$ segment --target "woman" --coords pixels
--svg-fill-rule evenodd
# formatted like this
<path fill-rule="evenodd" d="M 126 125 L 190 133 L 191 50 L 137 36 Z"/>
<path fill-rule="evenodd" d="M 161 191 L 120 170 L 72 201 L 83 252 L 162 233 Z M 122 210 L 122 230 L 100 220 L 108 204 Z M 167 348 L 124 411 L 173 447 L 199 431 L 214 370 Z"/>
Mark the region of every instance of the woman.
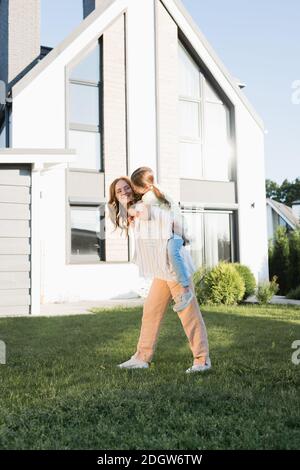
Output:
<path fill-rule="evenodd" d="M 139 218 L 130 216 L 130 207 L 138 201 L 139 197 L 134 191 L 130 179 L 126 177 L 121 177 L 114 180 L 110 187 L 110 199 L 108 205 L 111 219 L 116 228 L 120 228 L 128 234 L 129 228 L 135 240 L 135 261 L 139 268 L 140 275 L 152 276 L 153 280 L 147 297 L 144 304 L 142 321 L 139 340 L 135 354 L 127 361 L 119 365 L 120 368 L 148 368 L 154 354 L 161 323 L 171 298 L 175 300 L 181 291 L 181 286 L 167 264 L 167 240 L 171 223 L 164 210 L 157 207 L 151 209 L 144 207 Z M 206 328 L 195 295 L 190 304 L 178 314 L 187 337 L 194 358 L 192 366 L 186 370 L 186 373 L 206 371 L 211 368 Z M 192 277 L 194 270 L 190 255 L 184 246 L 182 254 L 186 262 L 186 267 L 190 276 L 190 287 L 195 293 Z M 147 241 L 147 236 L 154 231 L 160 238 L 150 237 Z M 154 256 L 160 251 L 161 256 Z"/>

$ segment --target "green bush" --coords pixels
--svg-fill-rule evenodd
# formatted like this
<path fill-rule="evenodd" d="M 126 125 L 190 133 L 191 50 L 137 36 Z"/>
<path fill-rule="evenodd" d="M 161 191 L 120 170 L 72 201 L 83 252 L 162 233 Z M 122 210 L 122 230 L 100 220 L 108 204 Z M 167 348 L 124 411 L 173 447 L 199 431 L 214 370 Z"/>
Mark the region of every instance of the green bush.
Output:
<path fill-rule="evenodd" d="M 276 276 L 278 278 L 279 288 L 279 292 L 281 295 L 285 295 L 289 289 L 289 275 L 290 255 L 289 240 L 286 228 L 282 226 L 278 226 L 275 235 L 272 250 L 269 250 L 269 265 L 270 277 Z"/>
<path fill-rule="evenodd" d="M 244 280 L 245 288 L 245 292 L 243 298 L 243 300 L 250 296 L 255 294 L 256 282 L 255 278 L 249 267 L 245 265 L 243 265 L 239 263 L 233 263 L 233 265 L 243 279 Z"/>
<path fill-rule="evenodd" d="M 195 288 L 195 294 L 197 299 L 199 303 L 204 303 L 204 279 L 210 270 L 210 269 L 204 266 L 199 268 L 198 269 L 194 274 L 193 276 L 193 280 Z"/>
<path fill-rule="evenodd" d="M 213 268 L 207 271 L 201 280 L 201 274 L 197 274 L 194 278 L 196 278 L 196 293 L 199 303 L 216 304 L 235 305 L 243 298 L 245 291 L 245 284 L 243 279 L 233 265 L 225 262 L 222 262 Z"/>
<path fill-rule="evenodd" d="M 300 285 L 295 288 L 290 290 L 286 296 L 286 298 L 290 299 L 299 300 L 300 300 Z"/>
<path fill-rule="evenodd" d="M 277 282 L 277 276 L 273 276 L 271 282 L 262 282 L 258 284 L 257 292 L 256 295 L 257 299 L 260 304 L 267 304 L 271 299 L 278 291 L 279 290 L 279 286 Z"/>
<path fill-rule="evenodd" d="M 289 261 L 288 274 L 289 272 L 288 279 L 288 289 L 290 290 L 295 288 L 300 285 L 300 229 L 297 229 L 289 234 Z"/>

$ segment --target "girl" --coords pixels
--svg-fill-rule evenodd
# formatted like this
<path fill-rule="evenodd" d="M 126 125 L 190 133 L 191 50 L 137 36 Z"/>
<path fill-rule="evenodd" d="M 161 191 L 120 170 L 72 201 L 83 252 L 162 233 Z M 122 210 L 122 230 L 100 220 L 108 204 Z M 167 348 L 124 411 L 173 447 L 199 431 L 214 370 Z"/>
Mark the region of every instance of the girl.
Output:
<path fill-rule="evenodd" d="M 157 185 L 154 184 L 154 178 L 153 171 L 148 167 L 140 167 L 131 174 L 131 179 L 135 192 L 141 195 L 141 200 L 146 206 L 157 205 L 162 208 L 172 211 L 174 219 L 173 228 L 173 236 L 168 241 L 167 247 L 169 259 L 176 274 L 178 282 L 182 285 L 182 291 L 175 300 L 175 304 L 172 309 L 176 312 L 184 310 L 190 303 L 194 297 L 194 293 L 190 287 L 189 274 L 187 271 L 185 263 L 181 255 L 181 249 L 188 241 L 184 234 L 185 229 L 183 217 L 179 208 L 170 197 L 160 191 Z M 130 208 L 128 212 L 130 216 L 139 216 L 138 205 L 134 208 Z"/>

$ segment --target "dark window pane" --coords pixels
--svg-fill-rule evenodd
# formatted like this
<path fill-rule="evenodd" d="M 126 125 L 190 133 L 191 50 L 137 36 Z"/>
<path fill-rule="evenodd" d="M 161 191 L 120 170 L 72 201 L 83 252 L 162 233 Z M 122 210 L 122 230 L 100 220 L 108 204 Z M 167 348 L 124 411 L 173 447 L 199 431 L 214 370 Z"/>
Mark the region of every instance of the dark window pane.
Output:
<path fill-rule="evenodd" d="M 226 261 L 231 262 L 231 247 L 230 224 L 230 214 L 212 213 L 207 213 L 204 215 L 205 241 L 205 250 L 206 266 L 215 266 L 220 261 Z"/>
<path fill-rule="evenodd" d="M 97 259 L 102 260 L 104 259 L 104 213 L 103 209 L 99 207 L 95 208 L 91 208 L 80 206 L 71 208 L 71 253 L 76 256 L 85 255 L 93 256 Z"/>
<path fill-rule="evenodd" d="M 6 131 L 5 120 L 4 113 L 1 119 L 0 117 L 0 148 L 2 148 L 6 147 Z"/>

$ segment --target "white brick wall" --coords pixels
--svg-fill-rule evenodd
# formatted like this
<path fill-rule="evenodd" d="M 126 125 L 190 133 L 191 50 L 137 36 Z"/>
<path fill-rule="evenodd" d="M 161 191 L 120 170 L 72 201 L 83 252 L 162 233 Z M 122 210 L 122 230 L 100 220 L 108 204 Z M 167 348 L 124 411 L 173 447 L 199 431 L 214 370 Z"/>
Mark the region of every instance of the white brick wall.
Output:
<path fill-rule="evenodd" d="M 109 186 L 114 179 L 120 176 L 127 174 L 126 161 L 126 115 L 125 80 L 125 61 L 124 32 L 124 17 L 122 14 L 105 32 L 103 38 L 104 102 L 104 156 L 105 178 L 105 192 L 107 200 L 109 199 Z M 126 238 L 121 238 L 119 230 L 112 232 L 113 227 L 108 217 L 106 217 L 106 261 L 128 261 L 128 242 Z"/>
<path fill-rule="evenodd" d="M 159 0 L 156 0 L 156 43 L 157 65 L 157 86 L 158 140 L 158 174 L 159 182 L 163 189 L 171 195 L 175 200 L 179 200 L 180 196 L 179 160 L 178 145 L 178 49 L 177 26 Z"/>
<path fill-rule="evenodd" d="M 10 82 L 32 62 L 40 53 L 40 0 L 1 0 L 0 9 L 0 27 L 1 49 L 0 59 L 1 79 Z"/>

